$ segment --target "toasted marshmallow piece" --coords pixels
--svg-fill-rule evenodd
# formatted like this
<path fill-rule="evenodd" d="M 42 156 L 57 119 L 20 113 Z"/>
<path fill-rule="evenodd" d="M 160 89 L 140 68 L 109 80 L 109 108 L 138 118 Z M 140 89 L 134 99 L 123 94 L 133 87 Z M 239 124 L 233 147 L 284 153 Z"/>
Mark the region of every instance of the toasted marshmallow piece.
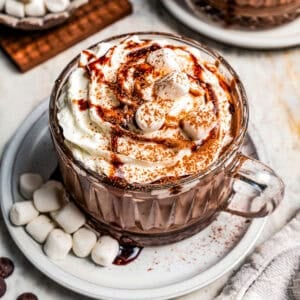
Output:
<path fill-rule="evenodd" d="M 23 3 L 15 0 L 6 0 L 5 7 L 5 12 L 10 15 L 20 18 L 24 18 L 25 16 L 25 8 Z"/>
<path fill-rule="evenodd" d="M 188 113 L 188 115 L 184 118 L 183 123 L 183 127 L 182 127 L 185 133 L 193 140 L 203 140 L 207 138 L 211 130 L 215 127 L 217 123 L 217 119 L 211 107 L 208 109 L 204 109 L 200 111 L 195 111 Z"/>
<path fill-rule="evenodd" d="M 25 14 L 28 16 L 36 17 L 43 16 L 46 14 L 46 8 L 44 2 L 45 1 L 37 0 L 32 0 L 25 4 Z"/>
<path fill-rule="evenodd" d="M 70 0 L 44 0 L 45 4 L 47 8 L 50 12 L 55 13 L 61 12 L 66 10 L 70 4 Z"/>
<path fill-rule="evenodd" d="M 111 265 L 117 256 L 119 252 L 119 245 L 118 241 L 109 236 L 101 236 L 92 251 L 91 256 L 92 260 L 97 264 L 101 265 L 102 266 L 107 266 Z"/>
<path fill-rule="evenodd" d="M 44 246 L 44 250 L 47 256 L 52 259 L 55 260 L 61 260 L 65 259 L 65 258 L 71 249 L 72 247 L 72 239 L 71 235 L 66 233 L 60 229 L 53 229 L 55 230 L 51 231 L 48 237 Z"/>
<path fill-rule="evenodd" d="M 144 131 L 145 132 L 152 132 L 160 129 L 164 123 L 165 121 L 165 115 L 164 111 L 161 106 L 154 102 L 148 102 L 141 105 L 136 112 L 135 117 L 136 122 L 140 129 Z"/>
<path fill-rule="evenodd" d="M 169 73 L 173 71 L 180 71 L 180 68 L 178 62 L 177 64 L 176 56 L 173 50 L 167 48 L 163 48 L 158 50 L 157 50 L 150 53 L 147 58 L 147 62 L 155 68 L 161 71 L 165 74 Z"/>
<path fill-rule="evenodd" d="M 32 199 L 33 193 L 36 190 L 41 187 L 43 183 L 43 179 L 41 176 L 41 175 L 34 173 L 25 173 L 20 176 L 19 185 L 20 192 L 22 196 L 26 199 Z"/>
<path fill-rule="evenodd" d="M 14 203 L 10 211 L 10 219 L 13 224 L 18 226 L 27 224 L 28 223 L 34 219 L 39 215 L 39 213 L 35 208 L 32 201 L 21 201 L 23 202 L 18 202 Z"/>
<path fill-rule="evenodd" d="M 92 231 L 86 228 L 82 228 L 80 229 L 74 233 L 73 238 L 73 251 L 77 257 L 87 257 L 91 252 L 97 241 L 97 237 L 95 233 Z"/>
<path fill-rule="evenodd" d="M 85 69 L 81 68 L 76 68 L 71 74 L 69 78 L 68 98 L 72 100 L 87 99 L 88 94 L 87 94 L 89 82 L 88 76 L 87 78 Z"/>
<path fill-rule="evenodd" d="M 155 83 L 154 88 L 158 97 L 162 99 L 169 99 L 174 100 L 187 94 L 189 90 L 189 81 L 186 73 L 180 72 L 172 72 L 165 76 L 161 79 Z"/>
<path fill-rule="evenodd" d="M 60 227 L 66 231 L 64 232 L 70 233 L 70 234 L 76 231 L 82 226 L 86 223 L 86 219 L 83 213 L 78 209 L 74 203 L 70 202 L 69 203 L 65 205 L 62 209 L 57 212 L 52 213 L 51 215 L 56 222 L 57 222 Z"/>
<path fill-rule="evenodd" d="M 52 220 L 50 220 L 47 216 L 43 215 L 41 215 L 29 222 L 26 227 L 26 231 L 31 235 L 31 237 L 39 243 L 44 243 L 46 239 L 49 234 L 55 227 L 55 225 Z"/>
<path fill-rule="evenodd" d="M 0 10 L 1 12 L 4 8 L 4 7 L 6 0 L 0 0 Z"/>
<path fill-rule="evenodd" d="M 43 212 L 48 212 L 55 211 L 61 208 L 65 200 L 65 191 L 61 183 L 54 181 L 49 181 L 51 182 L 45 184 L 39 189 L 34 192 L 33 197 L 34 204 L 38 211 Z"/>

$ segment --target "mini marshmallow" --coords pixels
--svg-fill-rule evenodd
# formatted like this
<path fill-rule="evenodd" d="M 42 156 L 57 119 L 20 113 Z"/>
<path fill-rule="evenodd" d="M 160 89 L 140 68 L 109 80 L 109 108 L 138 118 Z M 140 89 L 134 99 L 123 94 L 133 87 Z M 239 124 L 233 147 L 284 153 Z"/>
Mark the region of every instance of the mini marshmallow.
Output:
<path fill-rule="evenodd" d="M 57 210 L 61 208 L 65 200 L 65 191 L 61 183 L 54 181 L 50 181 L 45 184 L 39 189 L 34 192 L 33 197 L 34 204 L 38 211 L 43 212 L 49 212 Z"/>
<path fill-rule="evenodd" d="M 18 226 L 27 224 L 28 223 L 34 219 L 39 215 L 39 213 L 35 208 L 32 201 L 21 201 L 23 202 L 18 202 L 14 203 L 10 211 L 10 219 L 13 224 Z"/>
<path fill-rule="evenodd" d="M 41 176 L 41 175 L 34 173 L 25 173 L 20 176 L 19 185 L 20 192 L 25 199 L 32 199 L 33 193 L 36 190 L 41 187 L 43 183 L 43 179 Z"/>
<path fill-rule="evenodd" d="M 147 58 L 147 62 L 154 67 L 154 68 L 159 70 L 165 74 L 169 73 L 173 71 L 180 71 L 180 68 L 177 62 L 176 57 L 176 56 L 173 50 L 167 48 L 163 48 L 157 50 L 150 53 Z"/>
<path fill-rule="evenodd" d="M 92 251 L 91 256 L 92 259 L 95 263 L 103 266 L 107 266 L 111 265 L 117 256 L 119 252 L 119 245 L 118 241 L 109 236 L 101 236 Z"/>
<path fill-rule="evenodd" d="M 65 230 L 65 232 L 70 233 L 70 234 L 76 231 L 82 226 L 85 224 L 86 220 L 84 214 L 78 209 L 74 203 L 70 202 L 69 203 L 65 205 L 62 209 L 57 212 L 52 213 L 51 215 L 55 221 L 61 228 Z"/>
<path fill-rule="evenodd" d="M 97 237 L 95 233 L 92 231 L 86 228 L 82 228 L 75 232 L 73 236 L 73 251 L 77 257 L 87 257 L 91 252 L 97 241 Z"/>
<path fill-rule="evenodd" d="M 212 106 L 213 105 L 207 105 L 208 107 L 199 111 L 195 111 L 188 113 L 182 122 L 183 126 L 182 127 L 183 131 L 193 140 L 203 140 L 207 138 L 212 129 L 216 126 L 217 122 L 217 119 L 213 111 Z"/>
<path fill-rule="evenodd" d="M 44 243 L 47 238 L 49 234 L 55 227 L 54 223 L 48 217 L 44 215 L 41 215 L 29 222 L 26 227 L 26 231 L 31 235 L 31 237 L 39 243 Z"/>
<path fill-rule="evenodd" d="M 61 12 L 66 10 L 70 4 L 70 0 L 44 0 L 45 4 L 47 8 L 50 12 L 55 13 Z"/>
<path fill-rule="evenodd" d="M 45 1 L 37 0 L 32 0 L 26 4 L 25 5 L 25 14 L 28 16 L 36 17 L 43 16 L 46 14 L 46 8 L 44 2 Z"/>
<path fill-rule="evenodd" d="M 5 7 L 5 12 L 10 15 L 20 18 L 24 18 L 25 16 L 25 8 L 23 3 L 15 0 L 6 0 Z"/>
<path fill-rule="evenodd" d="M 52 259 L 55 260 L 61 260 L 65 259 L 65 258 L 71 249 L 72 247 L 72 239 L 71 235 L 64 232 L 60 229 L 54 229 L 49 235 L 44 246 L 44 250 L 47 256 Z"/>
<path fill-rule="evenodd" d="M 136 122 L 140 129 L 144 131 L 145 132 L 152 132 L 160 129 L 164 123 L 165 121 L 165 116 L 164 111 L 161 106 L 154 102 L 148 102 L 141 105 L 136 112 L 135 117 Z"/>
<path fill-rule="evenodd" d="M 154 88 L 158 97 L 162 99 L 169 99 L 174 100 L 187 94 L 189 90 L 189 82 L 188 78 L 186 74 L 182 72 L 172 72 L 165 76 L 161 79 L 155 83 Z"/>

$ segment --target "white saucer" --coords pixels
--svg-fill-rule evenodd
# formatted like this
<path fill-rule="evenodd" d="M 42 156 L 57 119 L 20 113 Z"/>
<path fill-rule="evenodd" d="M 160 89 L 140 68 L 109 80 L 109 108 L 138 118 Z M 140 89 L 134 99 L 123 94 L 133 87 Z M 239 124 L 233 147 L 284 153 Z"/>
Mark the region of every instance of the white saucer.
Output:
<path fill-rule="evenodd" d="M 184 0 L 161 0 L 165 7 L 180 21 L 194 30 L 215 40 L 229 44 L 241 47 L 259 49 L 271 49 L 282 48 L 300 45 L 300 18 L 299 18 L 292 22 L 275 28 L 267 30 L 251 31 L 225 28 L 217 23 L 212 21 L 203 14 L 203 16 L 196 16 L 189 8 Z"/>
<path fill-rule="evenodd" d="M 134 262 L 125 266 L 114 266 L 107 268 L 102 268 L 93 264 L 89 259 L 81 259 L 69 254 L 66 260 L 59 262 L 52 262 L 43 252 L 41 246 L 32 240 L 22 227 L 13 227 L 8 218 L 9 210 L 14 202 L 22 200 L 18 192 L 18 180 L 21 173 L 31 171 L 41 173 L 46 180 L 56 167 L 56 158 L 48 128 L 48 99 L 40 104 L 27 118 L 19 128 L 7 147 L 3 156 L 0 176 L 1 208 L 4 220 L 9 231 L 16 244 L 33 265 L 50 278 L 64 286 L 83 295 L 99 299 L 139 299 L 170 299 L 193 291 L 203 287 L 212 282 L 230 270 L 246 256 L 256 241 L 264 227 L 267 218 L 257 219 L 248 223 L 242 218 L 221 213 L 216 221 L 206 229 L 191 238 L 175 244 L 161 247 L 145 248 Z M 255 148 L 249 138 L 243 150 L 249 155 L 255 155 Z"/>

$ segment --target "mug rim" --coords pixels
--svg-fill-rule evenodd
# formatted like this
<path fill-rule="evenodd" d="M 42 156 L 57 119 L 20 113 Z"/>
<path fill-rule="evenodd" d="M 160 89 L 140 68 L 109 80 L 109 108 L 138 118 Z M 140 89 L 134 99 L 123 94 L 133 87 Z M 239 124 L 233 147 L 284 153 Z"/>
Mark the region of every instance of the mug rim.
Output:
<path fill-rule="evenodd" d="M 166 183 L 128 183 L 119 185 L 117 182 L 110 182 L 105 175 L 100 174 L 88 168 L 81 162 L 75 159 L 71 151 L 65 146 L 63 134 L 57 119 L 57 99 L 59 98 L 62 87 L 60 87 L 61 83 L 69 76 L 69 72 L 79 60 L 80 54 L 73 58 L 61 72 L 55 82 L 50 96 L 49 109 L 49 121 L 51 134 L 55 144 L 59 148 L 61 153 L 74 165 L 80 170 L 110 188 L 133 191 L 147 191 L 167 189 L 194 182 L 202 179 L 210 174 L 213 174 L 219 170 L 238 153 L 247 131 L 249 116 L 249 109 L 246 92 L 242 83 L 237 73 L 226 60 L 216 51 L 207 46 L 202 43 L 190 38 L 171 33 L 150 31 L 138 31 L 117 35 L 101 40 L 86 49 L 91 49 L 95 47 L 100 43 L 114 41 L 134 35 L 143 36 L 143 35 L 158 36 L 167 38 L 181 42 L 205 52 L 220 62 L 233 77 L 236 81 L 236 88 L 238 91 L 238 99 L 241 105 L 241 119 L 238 133 L 234 136 L 233 140 L 224 152 L 209 167 L 202 171 L 179 179 L 175 181 L 171 181 Z"/>

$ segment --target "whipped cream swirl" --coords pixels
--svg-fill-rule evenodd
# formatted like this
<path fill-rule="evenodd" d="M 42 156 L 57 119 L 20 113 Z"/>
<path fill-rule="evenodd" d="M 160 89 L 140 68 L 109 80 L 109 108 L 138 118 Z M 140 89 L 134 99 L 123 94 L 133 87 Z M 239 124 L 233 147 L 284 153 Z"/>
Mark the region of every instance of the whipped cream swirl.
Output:
<path fill-rule="evenodd" d="M 214 162 L 231 140 L 232 115 L 230 108 L 232 102 L 229 85 L 216 66 L 203 60 L 199 50 L 188 46 L 173 44 L 165 40 L 141 40 L 136 36 L 130 36 L 118 44 L 102 43 L 93 49 L 82 51 L 78 65 L 69 76 L 66 92 L 62 94 L 58 104 L 58 120 L 63 132 L 65 143 L 72 152 L 75 159 L 79 160 L 87 167 L 113 180 L 122 179 L 129 183 L 156 183 L 169 182 L 193 174 L 201 172 Z"/>

